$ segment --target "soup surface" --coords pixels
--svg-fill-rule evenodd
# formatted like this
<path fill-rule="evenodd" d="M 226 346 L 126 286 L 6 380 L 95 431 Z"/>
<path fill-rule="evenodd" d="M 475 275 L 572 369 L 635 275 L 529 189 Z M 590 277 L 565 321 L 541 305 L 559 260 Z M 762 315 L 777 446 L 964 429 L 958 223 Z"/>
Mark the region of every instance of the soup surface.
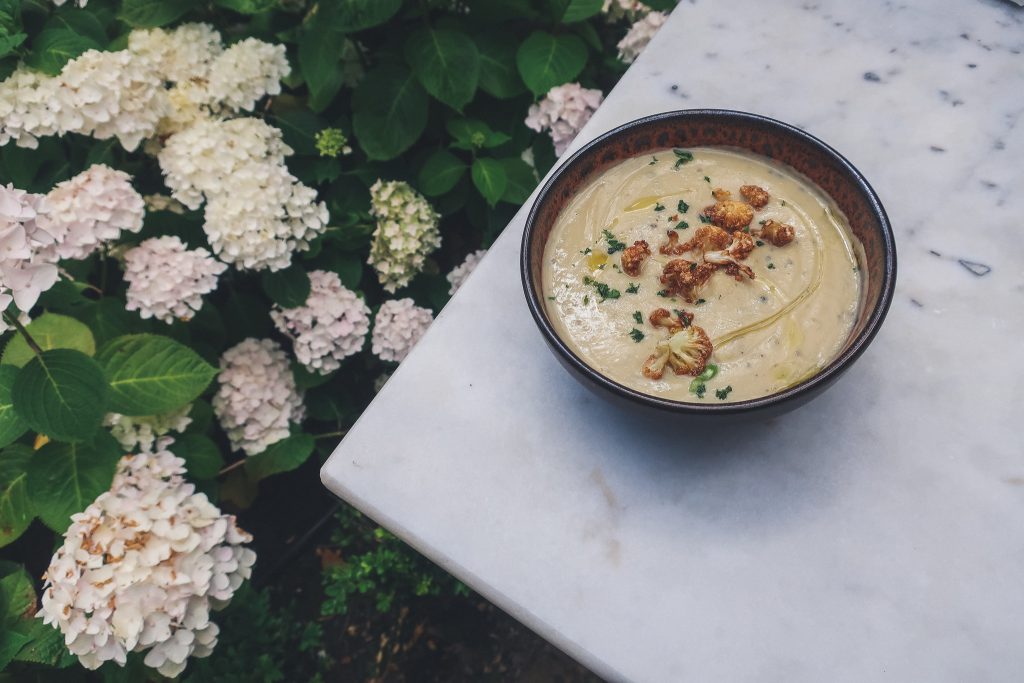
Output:
<path fill-rule="evenodd" d="M 811 377 L 841 351 L 856 318 L 863 284 L 857 256 L 861 251 L 839 211 L 820 189 L 788 167 L 759 156 L 733 149 L 696 147 L 685 150 L 668 149 L 613 166 L 581 190 L 560 215 L 546 245 L 543 284 L 549 316 L 560 337 L 592 367 L 618 383 L 650 395 L 686 402 L 731 402 L 766 396 Z"/>

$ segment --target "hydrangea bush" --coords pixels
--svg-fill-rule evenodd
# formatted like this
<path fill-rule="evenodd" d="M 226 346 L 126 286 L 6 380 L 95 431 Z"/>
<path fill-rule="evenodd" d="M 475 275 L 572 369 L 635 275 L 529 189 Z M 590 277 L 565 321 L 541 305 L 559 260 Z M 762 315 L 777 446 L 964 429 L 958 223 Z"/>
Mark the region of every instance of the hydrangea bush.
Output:
<path fill-rule="evenodd" d="M 0 0 L 0 664 L 17 678 L 77 665 L 107 673 L 126 666 L 144 679 L 189 672 L 190 662 L 213 655 L 223 634 L 218 615 L 260 566 L 244 521 L 260 481 L 269 477 L 316 476 L 304 463 L 322 460 L 484 257 L 487 248 L 665 20 L 674 2 L 611 0 L 424 0 Z M 41 581 L 33 581 L 22 565 L 47 564 L 8 549 L 55 548 Z"/>

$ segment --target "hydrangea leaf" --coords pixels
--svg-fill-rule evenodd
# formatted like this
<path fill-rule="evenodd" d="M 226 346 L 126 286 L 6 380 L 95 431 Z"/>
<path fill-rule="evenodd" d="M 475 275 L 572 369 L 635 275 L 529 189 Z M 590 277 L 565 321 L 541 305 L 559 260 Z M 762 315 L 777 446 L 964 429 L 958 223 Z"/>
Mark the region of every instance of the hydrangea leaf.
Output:
<path fill-rule="evenodd" d="M 419 189 L 425 196 L 438 196 L 451 190 L 464 175 L 467 167 L 463 161 L 445 149 L 438 149 L 429 156 L 419 172 L 417 183 Z"/>
<path fill-rule="evenodd" d="M 286 438 L 271 445 L 264 452 L 248 457 L 245 467 L 252 480 L 259 480 L 278 473 L 294 470 L 303 464 L 313 452 L 315 441 L 311 435 L 296 431 Z"/>
<path fill-rule="evenodd" d="M 264 290 L 269 298 L 283 308 L 292 308 L 304 305 L 310 293 L 310 278 L 304 269 L 294 264 L 288 268 L 277 271 L 264 271 L 261 275 L 261 282 Z"/>
<path fill-rule="evenodd" d="M 506 189 L 501 199 L 512 204 L 520 204 L 526 201 L 538 183 L 532 167 L 520 158 L 514 157 L 500 160 L 508 180 Z"/>
<path fill-rule="evenodd" d="M 166 413 L 179 408 L 197 398 L 217 374 L 217 370 L 191 349 L 168 337 L 146 334 L 120 336 L 105 344 L 98 352 L 96 359 L 110 387 L 108 410 L 130 416 L 142 416 Z"/>
<path fill-rule="evenodd" d="M 496 98 L 508 99 L 525 92 L 526 88 L 516 68 L 516 53 L 519 42 L 512 36 L 506 33 L 493 33 L 476 35 L 476 42 L 480 58 L 479 88 Z"/>
<path fill-rule="evenodd" d="M 425 27 L 414 32 L 405 42 L 405 57 L 419 81 L 428 92 L 442 102 L 459 111 L 472 100 L 478 85 L 480 66 L 479 54 L 476 45 L 466 34 L 456 30 Z"/>
<path fill-rule="evenodd" d="M 199 434 L 187 433 L 175 437 L 174 452 L 186 461 L 186 467 L 189 478 L 199 480 L 215 478 L 224 464 L 219 448 L 212 440 Z"/>
<path fill-rule="evenodd" d="M 337 30 L 348 33 L 362 30 L 382 24 L 395 15 L 402 5 L 402 0 L 335 0 L 330 3 L 321 3 L 320 9 L 324 14 L 324 20 Z"/>
<path fill-rule="evenodd" d="M 13 366 L 5 365 L 0 365 L 0 448 L 7 446 L 24 434 L 28 428 L 28 424 L 15 412 L 11 394 L 15 379 L 19 370 Z M 0 536 L 2 536 L 2 529 L 0 529 Z"/>
<path fill-rule="evenodd" d="M 59 74 L 66 63 L 91 49 L 102 49 L 102 45 L 90 37 L 77 33 L 70 29 L 62 28 L 44 30 L 36 36 L 32 44 L 32 50 L 26 60 L 27 65 L 51 75 Z"/>
<path fill-rule="evenodd" d="M 109 433 L 102 431 L 89 443 L 65 443 L 51 442 L 36 452 L 30 462 L 28 470 L 28 487 L 35 505 L 36 514 L 49 527 L 60 534 L 67 529 L 71 515 L 82 511 L 100 494 L 109 489 L 122 451 L 119 445 Z"/>
<path fill-rule="evenodd" d="M 562 16 L 563 23 L 572 23 L 585 20 L 597 14 L 601 11 L 603 4 L 603 0 L 570 0 Z"/>
<path fill-rule="evenodd" d="M 471 172 L 473 182 L 480 194 L 485 198 L 489 205 L 494 206 L 502 197 L 506 191 L 508 180 L 504 166 L 498 160 L 487 158 L 479 158 L 474 161 Z"/>
<path fill-rule="evenodd" d="M 44 351 L 61 348 L 78 350 L 88 356 L 94 356 L 96 348 L 94 337 L 88 326 L 76 319 L 65 315 L 50 313 L 45 313 L 26 326 L 26 330 L 40 348 Z M 4 350 L 0 364 L 22 367 L 35 357 L 35 352 L 30 348 L 22 335 L 18 334 L 11 338 Z M 123 304 L 118 304 L 123 310 Z"/>
<path fill-rule="evenodd" d="M 20 536 L 28 527 L 35 515 L 28 492 L 27 480 L 28 468 L 33 452 L 28 446 L 18 444 L 4 450 L 0 456 L 0 547 L 9 544 Z"/>
<path fill-rule="evenodd" d="M 373 69 L 355 91 L 353 97 L 353 129 L 360 145 L 371 160 L 387 160 L 398 156 L 418 140 L 426 127 L 428 114 L 428 96 L 411 71 L 401 65 L 386 64 Z"/>
<path fill-rule="evenodd" d="M 99 425 L 104 412 L 107 387 L 103 372 L 98 364 L 82 352 L 70 349 L 55 349 L 45 351 L 22 368 L 15 379 L 12 389 L 12 397 L 15 411 L 32 429 L 51 438 L 64 441 L 80 441 L 90 438 Z"/>
<path fill-rule="evenodd" d="M 572 81 L 580 74 L 587 61 L 587 49 L 582 39 L 574 35 L 553 35 L 543 31 L 534 31 L 519 47 L 516 57 L 516 64 L 522 79 L 534 94 L 543 95 L 553 87 Z"/>
<path fill-rule="evenodd" d="M 242 14 L 247 14 L 251 15 L 266 12 L 274 8 L 278 4 L 278 0 L 215 0 L 214 4 L 218 6 L 233 10 Z"/>
<path fill-rule="evenodd" d="M 198 0 L 124 0 L 119 17 L 122 21 L 135 28 L 152 28 L 167 25 L 177 20 L 198 4 Z"/>

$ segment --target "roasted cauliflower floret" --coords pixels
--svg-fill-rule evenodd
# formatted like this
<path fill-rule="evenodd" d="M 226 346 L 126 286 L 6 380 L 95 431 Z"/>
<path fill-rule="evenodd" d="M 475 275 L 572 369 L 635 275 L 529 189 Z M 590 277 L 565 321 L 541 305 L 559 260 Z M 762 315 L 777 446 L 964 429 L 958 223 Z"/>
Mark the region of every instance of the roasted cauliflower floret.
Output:
<path fill-rule="evenodd" d="M 651 251 L 647 242 L 643 240 L 638 240 L 631 246 L 625 249 L 621 257 L 621 265 L 623 272 L 634 277 L 639 276 L 643 264 L 647 258 L 651 255 Z"/>
<path fill-rule="evenodd" d="M 678 234 L 674 231 L 668 231 L 668 242 L 659 248 L 660 253 L 668 255 L 681 255 L 687 252 L 697 250 L 702 251 L 719 250 L 723 249 L 729 245 L 731 238 L 729 233 L 713 225 L 706 225 L 698 227 L 695 231 L 692 239 L 682 243 L 678 243 Z"/>
<path fill-rule="evenodd" d="M 719 202 L 726 201 L 731 199 L 731 192 L 722 188 L 715 188 L 712 192 L 714 199 Z"/>
<path fill-rule="evenodd" d="M 754 216 L 754 210 L 752 206 L 746 203 L 732 200 L 724 200 L 705 208 L 702 213 L 709 218 L 713 224 L 730 231 L 740 230 L 750 224 Z"/>
<path fill-rule="evenodd" d="M 708 281 L 717 268 L 715 264 L 705 262 L 696 263 L 680 258 L 671 261 L 665 265 L 661 278 L 661 282 L 670 294 L 682 296 L 688 302 L 695 302 L 698 289 Z"/>
<path fill-rule="evenodd" d="M 754 231 L 754 234 L 776 246 L 784 246 L 792 241 L 795 236 L 795 230 L 793 226 L 772 220 L 768 220 L 762 224 L 760 228 Z"/>
<path fill-rule="evenodd" d="M 666 365 L 670 366 L 675 374 L 696 376 L 702 373 L 713 350 L 712 344 L 706 332 L 698 326 L 690 325 L 674 333 L 669 338 L 658 343 L 653 354 L 642 365 L 642 375 L 652 379 L 661 379 Z"/>
<path fill-rule="evenodd" d="M 653 327 L 663 327 L 674 333 L 690 325 L 693 319 L 693 315 L 684 311 L 677 310 L 675 317 L 671 312 L 664 308 L 658 308 L 651 312 L 649 316 L 649 321 Z"/>
<path fill-rule="evenodd" d="M 735 232 L 733 236 L 732 243 L 725 249 L 718 251 L 705 252 L 704 257 L 706 262 L 719 266 L 723 266 L 727 273 L 734 276 L 737 280 L 741 280 L 744 275 L 753 280 L 756 274 L 749 267 L 738 262 L 747 257 L 754 248 L 754 242 L 749 234 L 742 232 Z"/>
<path fill-rule="evenodd" d="M 740 194 L 746 201 L 756 209 L 760 209 L 767 205 L 770 200 L 770 196 L 768 192 L 759 186 L 753 185 L 744 185 L 740 187 Z"/>

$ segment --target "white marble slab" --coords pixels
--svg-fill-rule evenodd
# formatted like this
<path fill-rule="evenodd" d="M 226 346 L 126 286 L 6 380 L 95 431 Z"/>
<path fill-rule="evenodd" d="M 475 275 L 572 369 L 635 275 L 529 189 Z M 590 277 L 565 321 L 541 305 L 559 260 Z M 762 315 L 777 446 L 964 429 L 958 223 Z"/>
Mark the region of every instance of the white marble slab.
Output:
<path fill-rule="evenodd" d="M 865 173 L 881 196 L 897 230 L 900 284 L 888 320 L 871 348 L 839 383 L 814 403 L 774 422 L 702 431 L 626 416 L 576 384 L 548 352 L 524 304 L 516 262 L 526 209 L 519 213 L 477 270 L 322 469 L 326 485 L 606 678 L 645 681 L 1022 681 L 1024 676 L 1024 455 L 1019 429 L 1024 410 L 1024 11 L 999 0 L 820 1 L 702 0 L 683 4 L 600 109 L 576 143 L 641 115 L 678 108 L 723 107 L 758 112 L 800 125 L 840 149 Z"/>

